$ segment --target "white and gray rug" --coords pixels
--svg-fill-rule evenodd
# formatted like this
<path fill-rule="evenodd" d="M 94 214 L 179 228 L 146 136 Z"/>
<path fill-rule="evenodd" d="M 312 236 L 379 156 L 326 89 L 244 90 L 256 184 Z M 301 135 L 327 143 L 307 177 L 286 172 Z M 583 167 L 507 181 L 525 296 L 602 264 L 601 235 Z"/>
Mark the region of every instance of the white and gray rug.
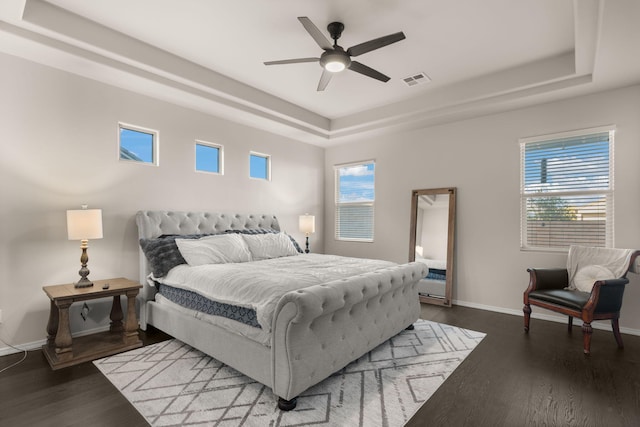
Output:
<path fill-rule="evenodd" d="M 95 361 L 97 367 L 153 426 L 289 426 L 312 425 L 339 426 L 402 426 L 436 390 L 483 338 L 486 334 L 419 319 L 412 331 L 405 330 L 301 395 L 295 410 L 286 413 L 277 409 L 277 399 L 269 388 L 177 340 L 169 340 Z"/>

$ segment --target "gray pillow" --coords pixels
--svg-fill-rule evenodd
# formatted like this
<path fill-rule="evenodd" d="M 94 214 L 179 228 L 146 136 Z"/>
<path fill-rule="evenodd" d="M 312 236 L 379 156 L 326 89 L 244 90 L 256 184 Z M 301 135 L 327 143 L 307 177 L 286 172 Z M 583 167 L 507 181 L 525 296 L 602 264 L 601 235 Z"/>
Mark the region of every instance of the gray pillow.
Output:
<path fill-rule="evenodd" d="M 232 230 L 227 230 L 223 232 L 187 235 L 179 235 L 175 234 L 169 235 L 163 235 L 157 238 L 147 239 L 140 239 L 139 243 L 150 265 L 153 276 L 159 278 L 166 276 L 171 269 L 175 266 L 188 263 L 181 254 L 175 242 L 176 238 L 187 239 L 185 238 L 196 239 L 206 236 L 229 233 L 246 234 L 256 234 L 279 233 L 279 231 L 271 229 L 255 228 L 256 229 Z M 299 254 L 304 252 L 292 236 L 287 235 L 291 240 Z"/>
<path fill-rule="evenodd" d="M 164 235 L 157 238 L 147 239 L 140 239 L 139 243 L 150 265 L 153 276 L 159 278 L 166 276 L 169 271 L 177 265 L 186 264 L 186 261 L 181 254 L 175 242 L 175 238 L 194 239 L 214 234 L 222 234 L 220 233 L 212 233 L 208 234 L 184 235 Z"/>

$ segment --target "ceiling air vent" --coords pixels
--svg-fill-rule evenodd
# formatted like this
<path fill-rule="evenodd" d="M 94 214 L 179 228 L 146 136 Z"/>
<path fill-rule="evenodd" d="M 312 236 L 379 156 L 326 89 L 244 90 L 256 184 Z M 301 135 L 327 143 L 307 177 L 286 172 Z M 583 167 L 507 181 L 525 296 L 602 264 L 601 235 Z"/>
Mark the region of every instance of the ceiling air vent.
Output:
<path fill-rule="evenodd" d="M 432 80 L 424 73 L 419 73 L 406 77 L 402 79 L 404 83 L 408 86 L 415 86 L 421 84 L 430 82 Z"/>

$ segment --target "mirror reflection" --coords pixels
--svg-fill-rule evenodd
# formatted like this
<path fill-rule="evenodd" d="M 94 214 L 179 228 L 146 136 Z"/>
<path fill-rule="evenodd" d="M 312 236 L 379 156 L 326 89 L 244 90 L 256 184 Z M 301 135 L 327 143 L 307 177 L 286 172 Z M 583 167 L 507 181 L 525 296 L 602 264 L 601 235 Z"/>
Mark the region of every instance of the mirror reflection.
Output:
<path fill-rule="evenodd" d="M 430 303 L 447 306 L 451 306 L 451 300 L 453 277 L 453 255 L 455 208 L 455 188 L 443 188 L 439 189 L 433 189 L 413 190 L 412 195 L 410 249 L 409 261 L 423 262 L 428 268 L 428 274 L 418 282 L 418 289 L 421 302 Z"/>

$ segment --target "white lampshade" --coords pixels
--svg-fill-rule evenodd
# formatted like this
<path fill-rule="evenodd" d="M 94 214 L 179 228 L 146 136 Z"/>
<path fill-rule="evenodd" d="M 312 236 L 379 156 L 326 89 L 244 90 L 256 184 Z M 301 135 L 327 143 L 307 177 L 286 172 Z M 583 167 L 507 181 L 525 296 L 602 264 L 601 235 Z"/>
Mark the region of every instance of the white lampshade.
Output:
<path fill-rule="evenodd" d="M 67 210 L 67 222 L 68 240 L 80 240 L 101 239 L 103 236 L 102 221 L 102 213 L 101 209 L 84 209 L 80 210 Z"/>
<path fill-rule="evenodd" d="M 306 234 L 310 234 L 315 232 L 315 216 L 307 214 L 299 216 L 299 231 Z"/>

